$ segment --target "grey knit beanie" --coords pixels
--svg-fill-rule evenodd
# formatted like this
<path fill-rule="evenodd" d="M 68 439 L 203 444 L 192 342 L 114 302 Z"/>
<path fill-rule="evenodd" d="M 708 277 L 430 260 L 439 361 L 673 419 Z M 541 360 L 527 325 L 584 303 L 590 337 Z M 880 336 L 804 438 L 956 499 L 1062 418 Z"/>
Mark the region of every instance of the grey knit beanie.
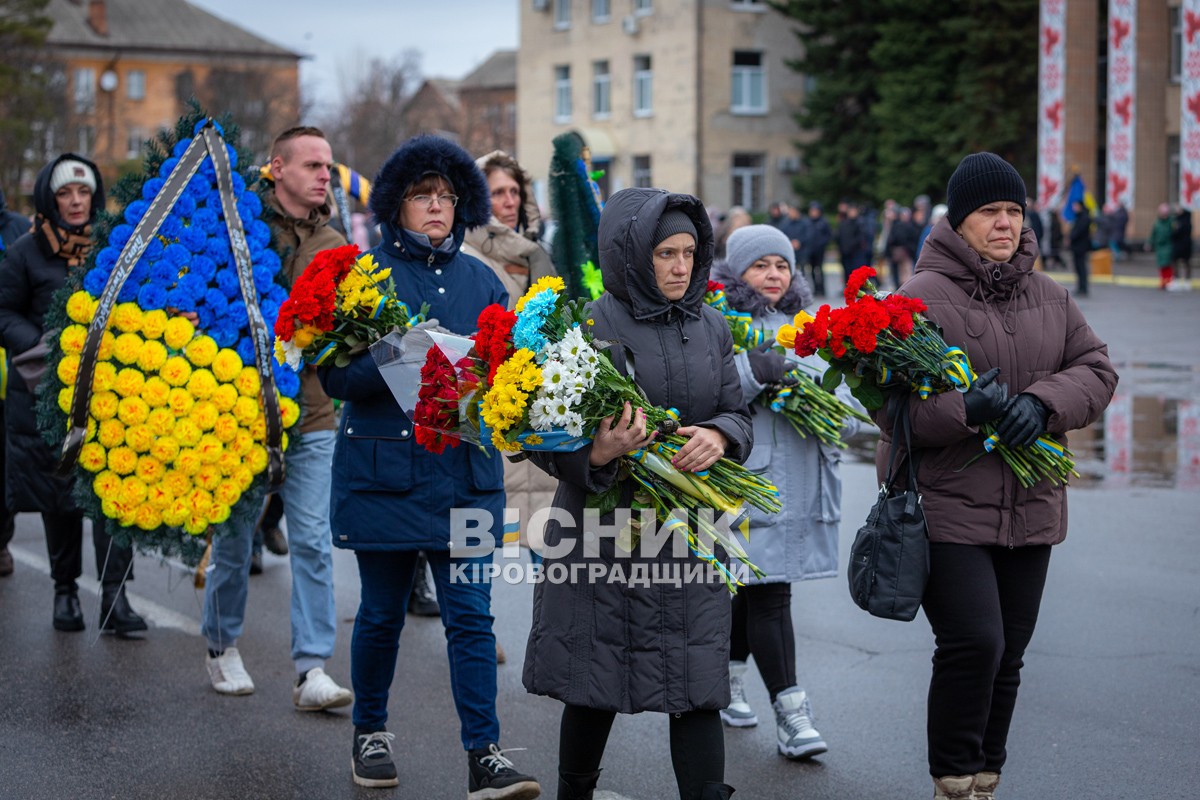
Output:
<path fill-rule="evenodd" d="M 981 152 L 968 155 L 962 160 L 948 181 L 946 203 L 948 207 L 947 216 L 952 228 L 956 229 L 967 216 L 985 204 L 1000 201 L 1009 201 L 1019 204 L 1025 211 L 1027 198 L 1025 185 L 1017 170 L 1002 158 L 990 152 Z"/>
<path fill-rule="evenodd" d="M 699 237 L 694 222 L 685 212 L 677 209 L 671 209 L 662 214 L 657 223 L 654 233 L 653 242 L 655 247 L 674 234 L 685 233 L 690 234 L 695 242 L 699 243 Z"/>
<path fill-rule="evenodd" d="M 773 225 L 755 224 L 737 229 L 731 233 L 726 243 L 726 258 L 732 274 L 740 277 L 756 260 L 769 255 L 777 255 L 785 259 L 794 273 L 795 267 L 795 254 L 788 237 Z"/>

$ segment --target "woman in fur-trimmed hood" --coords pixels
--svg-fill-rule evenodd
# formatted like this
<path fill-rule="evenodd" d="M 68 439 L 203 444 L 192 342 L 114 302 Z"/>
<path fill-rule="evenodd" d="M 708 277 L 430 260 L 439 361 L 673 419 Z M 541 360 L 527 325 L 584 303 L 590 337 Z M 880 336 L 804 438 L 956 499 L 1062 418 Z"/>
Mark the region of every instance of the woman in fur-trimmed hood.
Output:
<path fill-rule="evenodd" d="M 505 506 L 501 456 L 473 446 L 460 446 L 435 455 L 414 443 L 412 423 L 400 407 L 369 354 L 361 354 L 344 367 L 320 368 L 319 374 L 328 395 L 345 401 L 333 458 L 330 519 L 334 545 L 355 551 L 360 575 L 360 600 L 351 647 L 354 706 L 354 781 L 363 786 L 395 786 L 399 779 L 391 755 L 391 734 L 386 733 L 388 702 L 408 600 L 417 575 L 419 550 L 424 552 L 432 571 L 446 631 L 452 691 L 469 760 L 469 795 L 492 797 L 536 796 L 537 781 L 518 773 L 499 751 L 500 726 L 496 713 L 496 646 L 490 609 L 490 584 L 476 579 L 452 580 L 453 565 L 490 564 L 492 553 L 469 559 L 450 555 L 451 510 L 471 509 L 491 519 L 490 532 L 499 542 Z M 487 222 L 491 210 L 486 181 L 470 156 L 456 144 L 434 136 L 418 136 L 405 143 L 385 163 L 375 180 L 369 204 L 382 230 L 382 242 L 370 252 L 381 267 L 390 269 L 396 297 L 415 311 L 425 304 L 443 328 L 465 337 L 475 333 L 479 312 L 492 303 L 508 306 L 508 294 L 487 265 L 460 251 L 464 230 Z"/>

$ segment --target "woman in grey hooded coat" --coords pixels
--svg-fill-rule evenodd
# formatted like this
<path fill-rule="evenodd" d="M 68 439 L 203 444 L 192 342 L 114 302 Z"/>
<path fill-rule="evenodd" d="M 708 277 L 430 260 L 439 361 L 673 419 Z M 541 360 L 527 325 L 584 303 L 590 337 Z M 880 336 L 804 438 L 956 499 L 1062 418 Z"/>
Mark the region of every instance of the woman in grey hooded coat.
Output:
<path fill-rule="evenodd" d="M 692 556 L 673 552 L 669 544 L 653 555 L 617 553 L 615 514 L 585 515 L 586 500 L 620 482 L 619 511 L 631 508 L 634 481 L 618 474 L 618 456 L 649 444 L 643 412 L 627 407 L 619 421 L 602 420 L 592 444 L 567 454 L 531 453 L 532 460 L 560 481 L 553 504 L 558 513 L 545 529 L 546 574 L 552 578 L 557 570 L 581 567 L 579 580 L 538 583 L 523 678 L 527 690 L 564 701 L 559 754 L 560 798 L 590 798 L 598 777 L 601 758 L 616 713 L 665 712 L 670 715 L 671 758 L 682 798 L 727 798 L 733 789 L 724 784 L 724 745 L 719 713 L 729 702 L 728 661 L 730 606 L 727 588 L 719 578 L 671 583 L 638 582 L 634 576 L 700 563 Z M 703 470 L 722 456 L 743 462 L 752 445 L 750 425 L 732 352 L 732 339 L 723 316 L 703 303 L 713 252 L 713 234 L 705 210 L 698 199 L 657 189 L 628 189 L 614 194 L 605 205 L 599 225 L 600 264 L 606 293 L 590 306 L 594 337 L 619 343 L 613 361 L 635 377 L 651 403 L 679 410 L 681 434 L 691 439 L 673 461 L 680 470 Z M 604 572 L 599 580 L 587 576 L 592 569 Z M 618 566 L 628 578 L 616 580 Z"/>

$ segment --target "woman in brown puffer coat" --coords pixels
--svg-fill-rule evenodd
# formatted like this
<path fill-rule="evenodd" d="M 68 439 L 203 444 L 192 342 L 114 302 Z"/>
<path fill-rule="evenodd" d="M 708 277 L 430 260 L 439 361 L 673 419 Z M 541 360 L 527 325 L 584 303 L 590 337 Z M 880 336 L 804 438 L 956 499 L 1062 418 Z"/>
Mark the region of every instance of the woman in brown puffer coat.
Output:
<path fill-rule="evenodd" d="M 947 183 L 948 213 L 927 238 L 913 276 L 899 292 L 925 301 L 928 318 L 941 326 L 947 344 L 962 346 L 980 377 L 966 393 L 949 392 L 909 403 L 913 446 L 919 457 L 917 476 L 930 537 L 930 574 L 922 605 L 937 640 L 928 700 L 928 758 L 937 798 L 992 798 L 1006 757 L 1006 739 L 1016 700 L 1023 655 L 1034 631 L 1052 547 L 1065 539 L 1067 518 L 1065 487 L 1044 480 L 1026 489 L 999 456 L 983 454 L 982 424 L 995 422 L 1002 441 L 1011 445 L 1031 444 L 1043 433 L 1065 444 L 1065 434 L 1095 422 L 1108 404 L 1118 381 L 1104 344 L 1091 329 L 1066 289 L 1033 268 L 1038 246 L 1031 230 L 1022 231 L 1026 197 L 1024 182 L 1013 167 L 993 153 L 975 153 L 964 158 Z M 882 478 L 890 442 L 890 423 L 879 414 L 884 433 L 876 458 Z"/>

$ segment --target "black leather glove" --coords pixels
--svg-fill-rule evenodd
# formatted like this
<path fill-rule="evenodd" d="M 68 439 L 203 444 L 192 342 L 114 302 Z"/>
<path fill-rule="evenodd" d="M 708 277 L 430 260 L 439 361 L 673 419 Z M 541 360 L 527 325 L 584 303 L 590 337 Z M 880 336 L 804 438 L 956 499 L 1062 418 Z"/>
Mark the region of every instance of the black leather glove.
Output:
<path fill-rule="evenodd" d="M 756 348 L 747 351 L 747 356 L 754 379 L 761 384 L 769 384 L 780 383 L 788 370 L 788 366 L 786 357 L 772 349 L 772 343 L 765 343 Z"/>
<path fill-rule="evenodd" d="M 1022 393 L 1013 400 L 1006 414 L 997 427 L 997 433 L 1004 444 L 1011 446 L 1028 446 L 1034 444 L 1046 431 L 1049 413 L 1042 401 L 1032 394 Z"/>
<path fill-rule="evenodd" d="M 965 407 L 966 425 L 974 427 L 994 420 L 1005 414 L 1009 401 L 1007 384 L 994 382 L 1000 371 L 998 366 L 977 377 L 963 397 Z"/>

